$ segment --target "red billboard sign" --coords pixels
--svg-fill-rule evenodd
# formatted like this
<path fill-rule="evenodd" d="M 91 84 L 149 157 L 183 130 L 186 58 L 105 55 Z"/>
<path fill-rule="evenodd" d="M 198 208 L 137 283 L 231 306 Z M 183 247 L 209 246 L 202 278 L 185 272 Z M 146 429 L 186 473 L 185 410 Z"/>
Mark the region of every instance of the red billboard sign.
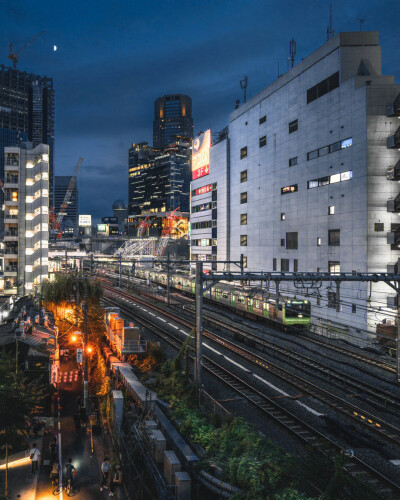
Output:
<path fill-rule="evenodd" d="M 205 194 L 212 191 L 212 184 L 208 184 L 210 185 L 203 186 L 195 190 L 195 196 Z"/>
<path fill-rule="evenodd" d="M 209 174 L 210 162 L 211 132 L 212 131 L 208 130 L 196 138 L 192 142 L 192 179 L 194 180 Z"/>

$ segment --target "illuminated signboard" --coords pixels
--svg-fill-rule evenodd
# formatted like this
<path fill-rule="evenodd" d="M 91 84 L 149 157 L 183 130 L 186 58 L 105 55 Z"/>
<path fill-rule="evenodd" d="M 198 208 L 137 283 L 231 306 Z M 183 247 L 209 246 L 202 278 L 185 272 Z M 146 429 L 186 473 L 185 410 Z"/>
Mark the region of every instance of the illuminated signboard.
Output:
<path fill-rule="evenodd" d="M 281 189 L 281 195 L 287 194 L 295 192 L 299 191 L 298 190 L 298 185 L 296 184 L 294 185 L 283 187 Z"/>
<path fill-rule="evenodd" d="M 192 179 L 194 180 L 202 177 L 209 174 L 210 163 L 209 158 L 210 158 L 211 136 L 211 132 L 212 131 L 208 130 L 196 138 L 192 142 Z"/>
<path fill-rule="evenodd" d="M 196 189 L 195 194 L 196 195 L 200 195 L 205 194 L 212 191 L 212 184 L 208 184 L 210 185 L 203 186 L 199 188 Z"/>
<path fill-rule="evenodd" d="M 79 215 L 79 226 L 82 227 L 87 227 L 92 225 L 92 222 L 91 215 Z"/>
<path fill-rule="evenodd" d="M 106 224 L 97 224 L 97 232 L 105 232 L 103 233 L 107 232 L 107 228 L 108 229 Z"/>

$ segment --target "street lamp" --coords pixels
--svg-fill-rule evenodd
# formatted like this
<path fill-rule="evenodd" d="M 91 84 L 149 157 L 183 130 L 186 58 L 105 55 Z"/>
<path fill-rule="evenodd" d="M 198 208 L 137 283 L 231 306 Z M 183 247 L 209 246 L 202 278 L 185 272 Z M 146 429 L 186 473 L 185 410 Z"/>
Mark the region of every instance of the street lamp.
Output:
<path fill-rule="evenodd" d="M 5 477 L 5 498 L 8 499 L 8 451 L 9 449 L 12 450 L 12 448 L 11 444 L 6 443 L 6 444 L 2 446 L 2 449 L 5 449 L 6 456 L 6 460 Z"/>

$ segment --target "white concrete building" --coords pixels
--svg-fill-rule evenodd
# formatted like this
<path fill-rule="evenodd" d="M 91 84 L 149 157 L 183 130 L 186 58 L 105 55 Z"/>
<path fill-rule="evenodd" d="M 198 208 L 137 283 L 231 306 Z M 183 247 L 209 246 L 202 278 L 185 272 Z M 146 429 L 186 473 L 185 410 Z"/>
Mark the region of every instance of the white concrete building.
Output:
<path fill-rule="evenodd" d="M 4 294 L 25 294 L 31 292 L 43 279 L 48 277 L 49 201 L 49 146 L 41 144 L 33 148 L 29 142 L 18 147 L 4 147 L 5 163 L 4 196 L 4 220 L 5 224 L 4 245 Z"/>
<path fill-rule="evenodd" d="M 228 242 L 226 255 L 217 258 L 239 259 L 241 252 L 245 255 L 248 270 L 359 272 L 386 272 L 388 264 L 397 262 L 400 252 L 400 202 L 398 183 L 392 180 L 400 180 L 400 97 L 400 85 L 396 85 L 393 76 L 381 76 L 381 51 L 377 32 L 356 32 L 337 35 L 230 115 L 229 126 L 229 158 L 225 185 L 229 187 L 228 212 L 225 220 L 218 210 L 218 233 L 225 223 Z M 348 284 L 341 284 L 340 312 L 336 312 L 334 285 L 315 291 L 312 316 L 315 324 L 338 328 L 343 324 L 352 335 L 363 337 L 366 330 L 374 331 L 376 324 L 385 318 L 394 318 L 394 311 L 386 308 L 387 297 L 391 292 L 387 285 Z M 203 184 L 208 183 L 212 175 L 219 175 L 211 157 L 209 174 Z M 302 295 L 304 291 L 291 291 L 289 285 L 282 285 L 283 293 Z M 200 182 L 192 181 L 192 194 Z"/>

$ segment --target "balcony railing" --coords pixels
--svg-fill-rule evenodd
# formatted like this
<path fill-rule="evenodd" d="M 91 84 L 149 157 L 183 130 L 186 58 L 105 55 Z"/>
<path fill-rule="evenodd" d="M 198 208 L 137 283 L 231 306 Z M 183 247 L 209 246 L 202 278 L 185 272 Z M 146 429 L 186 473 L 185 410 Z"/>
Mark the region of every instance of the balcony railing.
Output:
<path fill-rule="evenodd" d="M 5 236 L 9 236 L 18 237 L 18 231 L 7 231 L 3 234 L 5 234 Z"/>
<path fill-rule="evenodd" d="M 5 272 L 18 272 L 18 267 L 10 266 L 5 266 Z"/>
<path fill-rule="evenodd" d="M 395 181 L 396 180 L 400 180 L 400 159 L 396 164 L 395 166 L 392 166 L 387 169 L 387 179 Z"/>
<path fill-rule="evenodd" d="M 16 219 L 16 220 L 18 219 L 18 215 L 16 215 L 5 212 L 4 218 L 7 219 Z"/>
<path fill-rule="evenodd" d="M 394 198 L 387 200 L 387 211 L 393 213 L 395 213 L 400 212 L 400 194 Z"/>
<path fill-rule="evenodd" d="M 389 117 L 396 116 L 400 116 L 400 92 L 393 103 L 393 104 L 388 105 L 387 110 L 387 116 L 391 116 Z"/>
<path fill-rule="evenodd" d="M 389 232 L 387 234 L 387 243 L 391 245 L 396 245 L 400 243 L 400 225 L 397 225 L 396 227 Z"/>
<path fill-rule="evenodd" d="M 394 135 L 388 137 L 387 140 L 387 148 L 393 149 L 394 148 L 399 148 L 400 146 L 400 126 L 399 126 L 396 131 Z"/>
<path fill-rule="evenodd" d="M 6 176 L 5 180 L 5 184 L 6 183 L 18 184 L 18 176 Z"/>

